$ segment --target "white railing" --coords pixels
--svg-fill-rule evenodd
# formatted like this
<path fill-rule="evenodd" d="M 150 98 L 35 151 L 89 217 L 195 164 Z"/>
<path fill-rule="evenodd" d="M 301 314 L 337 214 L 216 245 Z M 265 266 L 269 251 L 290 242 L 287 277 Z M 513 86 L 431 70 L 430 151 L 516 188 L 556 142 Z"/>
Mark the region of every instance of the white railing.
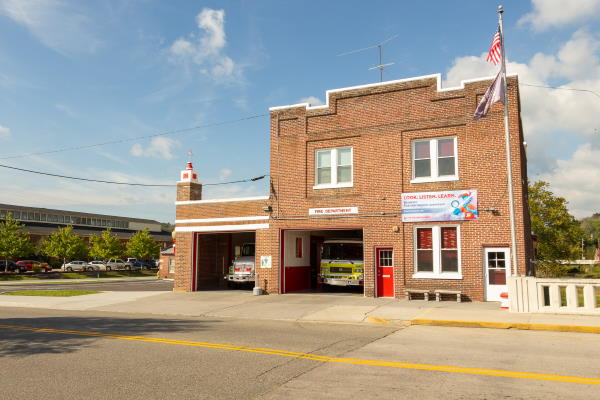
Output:
<path fill-rule="evenodd" d="M 539 313 L 594 314 L 600 315 L 600 279 L 545 278 L 527 277 L 508 277 L 509 300 L 510 304 L 509 311 L 523 313 Z"/>

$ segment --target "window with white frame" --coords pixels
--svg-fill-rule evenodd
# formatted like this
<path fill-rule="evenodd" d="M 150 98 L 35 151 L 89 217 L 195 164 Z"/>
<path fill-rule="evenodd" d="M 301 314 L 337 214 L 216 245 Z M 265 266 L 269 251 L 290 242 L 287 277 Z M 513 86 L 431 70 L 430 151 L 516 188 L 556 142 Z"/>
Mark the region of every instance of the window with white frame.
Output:
<path fill-rule="evenodd" d="M 460 237 L 459 226 L 437 226 L 415 227 L 415 271 L 413 277 L 451 279 L 461 279 L 460 258 Z"/>
<path fill-rule="evenodd" d="M 342 147 L 340 148 L 324 149 L 316 150 L 315 155 L 315 188 L 351 187 L 353 182 L 353 153 L 351 147 Z"/>
<path fill-rule="evenodd" d="M 425 182 L 449 180 L 455 180 L 458 178 L 457 167 L 457 154 L 456 137 L 447 137 L 423 140 L 414 140 L 412 143 L 412 168 L 413 172 L 412 177 L 412 182 Z"/>

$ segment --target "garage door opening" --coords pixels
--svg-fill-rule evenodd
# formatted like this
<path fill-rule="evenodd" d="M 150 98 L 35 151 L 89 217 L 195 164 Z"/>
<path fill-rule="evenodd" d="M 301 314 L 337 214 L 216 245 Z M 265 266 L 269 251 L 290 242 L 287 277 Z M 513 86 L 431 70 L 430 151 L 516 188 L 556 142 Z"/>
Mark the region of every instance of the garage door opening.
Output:
<path fill-rule="evenodd" d="M 224 289 L 229 288 L 251 290 L 254 285 L 255 261 L 254 250 L 256 233 L 253 231 L 247 232 L 196 234 L 195 258 L 196 266 L 196 290 Z"/>
<path fill-rule="evenodd" d="M 364 260 L 363 237 L 362 229 L 342 229 L 324 230 L 285 230 L 282 234 L 282 293 L 305 292 L 364 294 Z"/>

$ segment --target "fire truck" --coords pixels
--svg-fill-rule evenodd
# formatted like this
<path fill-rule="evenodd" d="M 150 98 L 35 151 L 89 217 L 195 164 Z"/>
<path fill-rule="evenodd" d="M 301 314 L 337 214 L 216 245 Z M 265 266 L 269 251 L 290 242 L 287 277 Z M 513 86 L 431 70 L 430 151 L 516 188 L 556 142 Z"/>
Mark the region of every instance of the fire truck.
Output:
<path fill-rule="evenodd" d="M 364 276 L 363 242 L 359 239 L 330 239 L 323 242 L 321 254 L 321 258 L 319 278 L 323 284 L 337 286 L 363 286 Z"/>
<path fill-rule="evenodd" d="M 224 279 L 231 283 L 236 283 L 255 282 L 255 243 L 246 243 L 241 246 L 240 255 L 234 259 L 233 264 L 229 267 L 229 271 Z"/>

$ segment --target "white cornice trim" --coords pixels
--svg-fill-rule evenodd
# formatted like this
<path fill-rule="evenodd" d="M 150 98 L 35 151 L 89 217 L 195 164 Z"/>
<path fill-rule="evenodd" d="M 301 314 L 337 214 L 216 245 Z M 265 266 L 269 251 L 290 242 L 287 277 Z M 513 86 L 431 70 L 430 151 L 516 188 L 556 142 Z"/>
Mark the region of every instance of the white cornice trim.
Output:
<path fill-rule="evenodd" d="M 228 225 L 201 226 L 192 226 L 176 227 L 175 230 L 177 232 L 211 232 L 234 231 L 248 231 L 261 229 L 265 229 L 269 228 L 269 223 L 265 224 L 250 224 Z"/>
<path fill-rule="evenodd" d="M 461 81 L 459 86 L 444 88 L 441 87 L 442 81 L 441 73 L 436 74 L 433 74 L 396 80 L 348 87 L 328 90 L 326 92 L 326 104 L 315 106 L 311 106 L 310 103 L 301 103 L 289 105 L 270 107 L 268 111 L 276 111 L 290 108 L 305 107 L 306 110 L 327 109 L 329 106 L 329 100 L 330 94 L 339 92 L 383 86 L 414 81 L 429 79 L 435 78 L 437 83 L 437 92 L 445 92 L 465 89 L 464 88 L 466 84 L 489 80 L 493 80 L 495 76 L 482 77 L 464 80 Z M 515 73 L 513 74 L 507 74 L 507 77 L 519 76 Z"/>
<path fill-rule="evenodd" d="M 196 223 L 201 223 L 224 222 L 248 221 L 264 220 L 268 220 L 270 218 L 265 215 L 263 216 L 251 216 L 233 217 L 215 218 L 193 219 L 187 219 L 175 220 L 175 224 Z"/>
<path fill-rule="evenodd" d="M 237 198 L 217 199 L 199 200 L 181 201 L 176 201 L 175 204 L 176 205 L 203 204 L 216 203 L 230 202 L 243 201 L 268 200 L 270 196 L 256 196 L 252 197 L 243 197 Z"/>

